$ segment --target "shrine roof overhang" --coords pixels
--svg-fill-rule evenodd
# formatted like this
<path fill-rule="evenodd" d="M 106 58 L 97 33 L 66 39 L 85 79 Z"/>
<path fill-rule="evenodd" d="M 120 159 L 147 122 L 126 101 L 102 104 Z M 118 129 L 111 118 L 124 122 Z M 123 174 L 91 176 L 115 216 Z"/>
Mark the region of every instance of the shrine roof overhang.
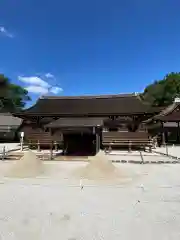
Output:
<path fill-rule="evenodd" d="M 6 130 L 10 129 L 13 130 L 11 129 L 16 129 L 21 125 L 22 121 L 22 119 L 20 118 L 14 117 L 11 113 L 7 112 L 5 113 L 0 113 L 0 129 L 3 130 L 1 129 Z"/>
<path fill-rule="evenodd" d="M 45 125 L 44 127 L 47 128 L 56 128 L 73 127 L 93 127 L 97 126 L 99 127 L 103 125 L 103 118 L 94 118 L 90 117 L 92 118 L 60 118 L 56 120 L 51 122 L 51 123 Z"/>
<path fill-rule="evenodd" d="M 62 117 L 69 116 L 92 116 L 123 115 L 128 115 L 143 114 L 152 113 L 157 111 L 148 104 L 142 101 L 139 95 L 135 94 L 121 94 L 117 95 L 110 95 L 94 96 L 60 97 L 43 97 L 38 100 L 35 105 L 31 107 L 20 112 L 16 112 L 14 115 L 19 117 L 28 116 L 57 116 Z"/>

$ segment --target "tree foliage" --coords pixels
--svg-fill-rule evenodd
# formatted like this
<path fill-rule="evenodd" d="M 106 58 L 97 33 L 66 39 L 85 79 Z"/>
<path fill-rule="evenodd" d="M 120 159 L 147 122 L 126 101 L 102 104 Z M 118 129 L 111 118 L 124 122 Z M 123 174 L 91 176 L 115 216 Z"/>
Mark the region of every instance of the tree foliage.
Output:
<path fill-rule="evenodd" d="M 174 100 L 176 97 L 180 97 L 180 72 L 174 72 L 167 74 L 162 80 L 158 80 L 154 81 L 154 83 L 147 86 L 141 96 L 143 99 L 144 100 L 148 102 L 153 106 L 167 106 L 171 104 Z"/>
<path fill-rule="evenodd" d="M 14 112 L 15 111 L 20 110 L 25 107 L 26 101 L 30 101 L 31 99 L 28 94 L 28 91 L 22 87 L 18 85 L 11 83 L 9 79 L 5 76 L 2 74 L 0 74 L 0 108 L 5 110 L 6 111 Z"/>

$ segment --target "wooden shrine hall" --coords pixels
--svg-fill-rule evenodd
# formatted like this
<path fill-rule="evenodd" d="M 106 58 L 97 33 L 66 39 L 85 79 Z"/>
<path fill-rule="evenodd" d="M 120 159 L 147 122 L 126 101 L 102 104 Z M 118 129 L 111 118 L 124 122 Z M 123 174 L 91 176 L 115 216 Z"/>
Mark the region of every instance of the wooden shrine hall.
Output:
<path fill-rule="evenodd" d="M 112 147 L 116 148 L 123 147 L 129 148 L 134 147 L 147 147 L 150 143 L 150 139 L 145 125 L 143 121 L 148 119 L 159 113 L 159 108 L 153 108 L 148 104 L 143 102 L 138 94 L 120 94 L 118 95 L 83 96 L 63 97 L 41 97 L 34 106 L 14 114 L 15 116 L 23 119 L 23 122 L 19 131 L 25 132 L 25 139 L 31 148 L 35 147 L 39 149 L 47 147 L 63 149 L 63 153 L 75 155 L 94 154 L 101 148 L 105 148 Z"/>

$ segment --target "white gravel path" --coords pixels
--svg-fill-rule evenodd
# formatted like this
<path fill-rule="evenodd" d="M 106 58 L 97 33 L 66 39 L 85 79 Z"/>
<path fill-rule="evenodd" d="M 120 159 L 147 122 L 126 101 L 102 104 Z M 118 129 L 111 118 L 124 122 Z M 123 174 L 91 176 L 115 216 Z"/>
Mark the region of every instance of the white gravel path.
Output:
<path fill-rule="evenodd" d="M 180 146 L 168 145 L 166 146 L 168 147 L 162 147 L 154 149 L 157 151 L 155 152 L 160 152 L 166 154 L 168 154 L 172 156 L 180 158 Z"/>
<path fill-rule="evenodd" d="M 103 183 L 86 180 L 83 181 L 84 188 L 81 190 L 79 184 L 79 179 L 75 179 L 72 173 L 75 169 L 86 165 L 88 163 L 70 162 L 46 162 L 48 171 L 42 177 L 31 179 L 15 179 L 5 178 L 2 176 L 12 163 L 6 161 L 0 163 L 0 239 L 11 240 L 60 240 L 149 240 L 180 240 L 180 165 L 153 165 L 115 164 L 128 180 L 121 183 Z"/>
<path fill-rule="evenodd" d="M 3 149 L 4 146 L 6 151 L 6 152 L 17 149 L 20 149 L 20 144 L 18 143 L 0 143 L 0 155 L 2 153 Z"/>

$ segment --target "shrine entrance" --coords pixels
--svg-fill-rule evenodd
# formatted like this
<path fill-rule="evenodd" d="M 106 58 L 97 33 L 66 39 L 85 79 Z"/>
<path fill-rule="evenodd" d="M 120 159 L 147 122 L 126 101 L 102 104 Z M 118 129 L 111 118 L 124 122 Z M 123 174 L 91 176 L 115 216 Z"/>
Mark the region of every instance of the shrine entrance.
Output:
<path fill-rule="evenodd" d="M 60 118 L 49 124 L 48 124 L 47 128 L 49 128 L 51 132 L 52 130 L 56 131 L 56 130 L 60 131 L 63 136 L 63 154 L 66 155 L 80 156 L 85 155 L 94 155 L 99 151 L 100 147 L 100 139 L 103 122 L 103 118 L 90 118 L 86 117 L 88 118 Z"/>
<path fill-rule="evenodd" d="M 78 156 L 95 155 L 96 153 L 96 136 L 95 134 L 87 133 L 70 133 L 66 134 L 63 134 L 64 142 L 64 153 L 67 155 L 74 155 Z"/>

